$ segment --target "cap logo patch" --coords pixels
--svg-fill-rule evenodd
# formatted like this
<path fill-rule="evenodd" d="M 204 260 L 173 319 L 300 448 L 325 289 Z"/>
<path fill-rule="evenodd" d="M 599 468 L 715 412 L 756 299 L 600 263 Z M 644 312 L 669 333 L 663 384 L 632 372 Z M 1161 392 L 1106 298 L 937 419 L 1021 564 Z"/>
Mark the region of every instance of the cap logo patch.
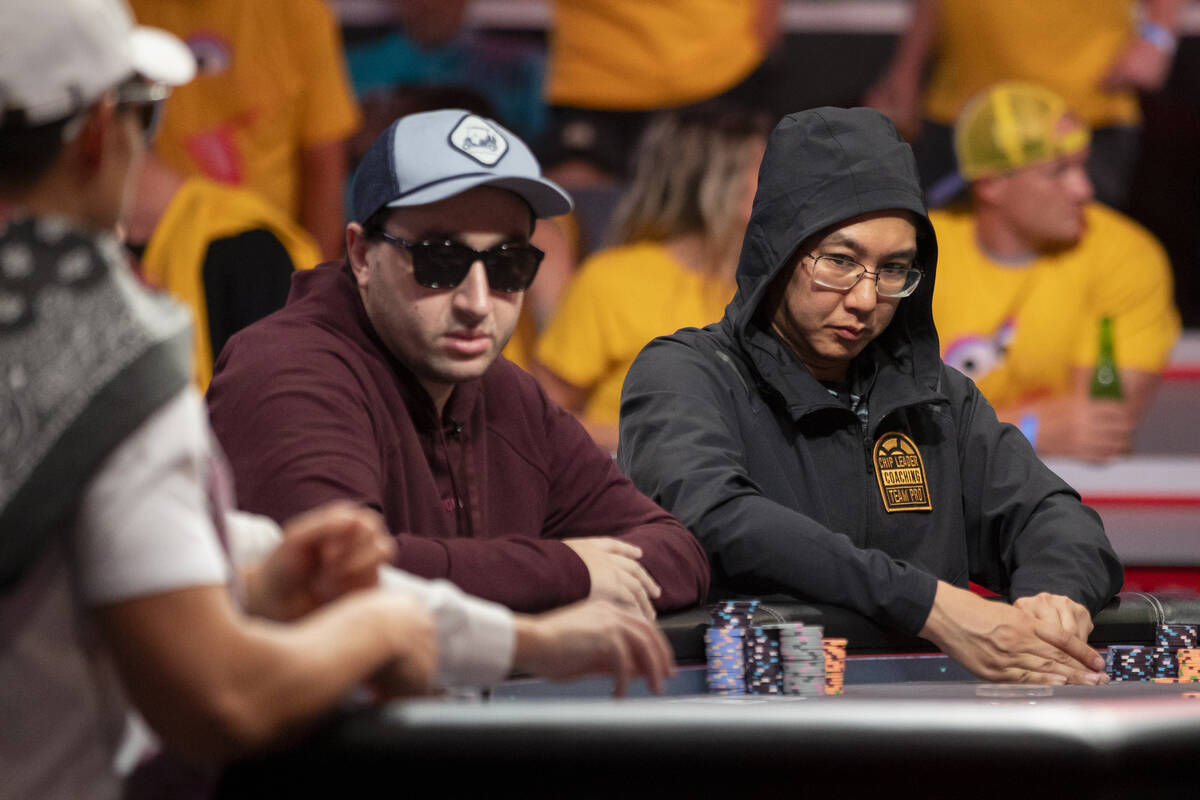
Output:
<path fill-rule="evenodd" d="M 876 476 L 885 508 L 888 513 L 907 511 L 932 510 L 923 461 L 916 445 L 906 434 L 898 432 L 888 432 L 879 437 L 875 443 L 872 452 Z"/>
<path fill-rule="evenodd" d="M 508 151 L 508 143 L 502 134 L 486 120 L 475 115 L 468 115 L 461 120 L 451 133 L 449 139 L 452 145 L 474 160 L 488 167 L 494 166 Z"/>

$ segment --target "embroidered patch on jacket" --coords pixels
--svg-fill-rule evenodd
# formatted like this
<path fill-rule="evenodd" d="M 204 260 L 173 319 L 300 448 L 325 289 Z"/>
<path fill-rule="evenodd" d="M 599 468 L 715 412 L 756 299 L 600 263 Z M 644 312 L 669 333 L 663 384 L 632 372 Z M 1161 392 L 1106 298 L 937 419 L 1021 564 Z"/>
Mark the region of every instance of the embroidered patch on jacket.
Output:
<path fill-rule="evenodd" d="M 877 438 L 872 453 L 876 476 L 885 508 L 889 513 L 905 511 L 932 510 L 925 470 L 921 456 L 914 442 L 905 434 L 898 432 L 888 432 Z"/>

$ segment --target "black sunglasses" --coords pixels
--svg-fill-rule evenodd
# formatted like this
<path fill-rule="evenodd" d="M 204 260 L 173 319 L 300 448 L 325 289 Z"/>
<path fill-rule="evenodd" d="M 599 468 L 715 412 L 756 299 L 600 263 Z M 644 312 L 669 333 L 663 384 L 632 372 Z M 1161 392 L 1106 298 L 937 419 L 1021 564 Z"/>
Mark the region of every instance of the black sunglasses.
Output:
<path fill-rule="evenodd" d="M 410 252 L 415 281 L 425 288 L 446 289 L 458 286 L 465 279 L 475 261 L 483 261 L 489 286 L 493 290 L 514 293 L 524 291 L 532 284 L 544 255 L 543 251 L 529 244 L 501 244 L 480 252 L 458 242 L 446 240 L 429 240 L 414 242 L 380 231 L 377 236 L 392 245 Z"/>

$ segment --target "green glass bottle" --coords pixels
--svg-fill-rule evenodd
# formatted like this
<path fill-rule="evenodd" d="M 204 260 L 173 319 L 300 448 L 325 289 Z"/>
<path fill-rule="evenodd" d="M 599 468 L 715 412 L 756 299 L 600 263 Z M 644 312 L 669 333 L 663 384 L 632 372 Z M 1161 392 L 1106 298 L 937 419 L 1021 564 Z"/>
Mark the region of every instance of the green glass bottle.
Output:
<path fill-rule="evenodd" d="M 1098 398 L 1120 400 L 1123 396 L 1120 378 L 1114 357 L 1113 326 L 1111 317 L 1105 316 L 1100 320 L 1099 333 L 1099 350 L 1094 372 L 1091 380 L 1089 393 L 1092 398 Z"/>

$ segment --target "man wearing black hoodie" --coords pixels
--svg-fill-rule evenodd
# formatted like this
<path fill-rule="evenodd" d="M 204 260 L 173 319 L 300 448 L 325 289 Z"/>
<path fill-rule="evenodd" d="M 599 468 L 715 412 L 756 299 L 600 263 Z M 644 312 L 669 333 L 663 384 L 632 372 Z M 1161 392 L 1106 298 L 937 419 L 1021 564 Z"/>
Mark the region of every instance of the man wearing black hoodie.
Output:
<path fill-rule="evenodd" d="M 1086 645 L 1092 616 L 1119 588 L 1123 574 L 1097 516 L 1040 461 L 1018 429 L 1000 422 L 972 382 L 942 364 L 931 310 L 938 245 L 923 205 L 912 153 L 886 118 L 871 110 L 825 108 L 789 115 L 769 139 L 737 276 L 738 292 L 720 322 L 700 330 L 686 329 L 652 342 L 635 361 L 623 389 L 618 460 L 639 488 L 687 524 L 709 552 L 716 591 L 756 594 L 783 592 L 809 600 L 842 605 L 887 625 L 924 636 L 984 679 L 1060 683 L 1104 682 L 1102 658 Z M 969 579 L 1002 594 L 1011 602 L 990 602 L 966 590 Z"/>

